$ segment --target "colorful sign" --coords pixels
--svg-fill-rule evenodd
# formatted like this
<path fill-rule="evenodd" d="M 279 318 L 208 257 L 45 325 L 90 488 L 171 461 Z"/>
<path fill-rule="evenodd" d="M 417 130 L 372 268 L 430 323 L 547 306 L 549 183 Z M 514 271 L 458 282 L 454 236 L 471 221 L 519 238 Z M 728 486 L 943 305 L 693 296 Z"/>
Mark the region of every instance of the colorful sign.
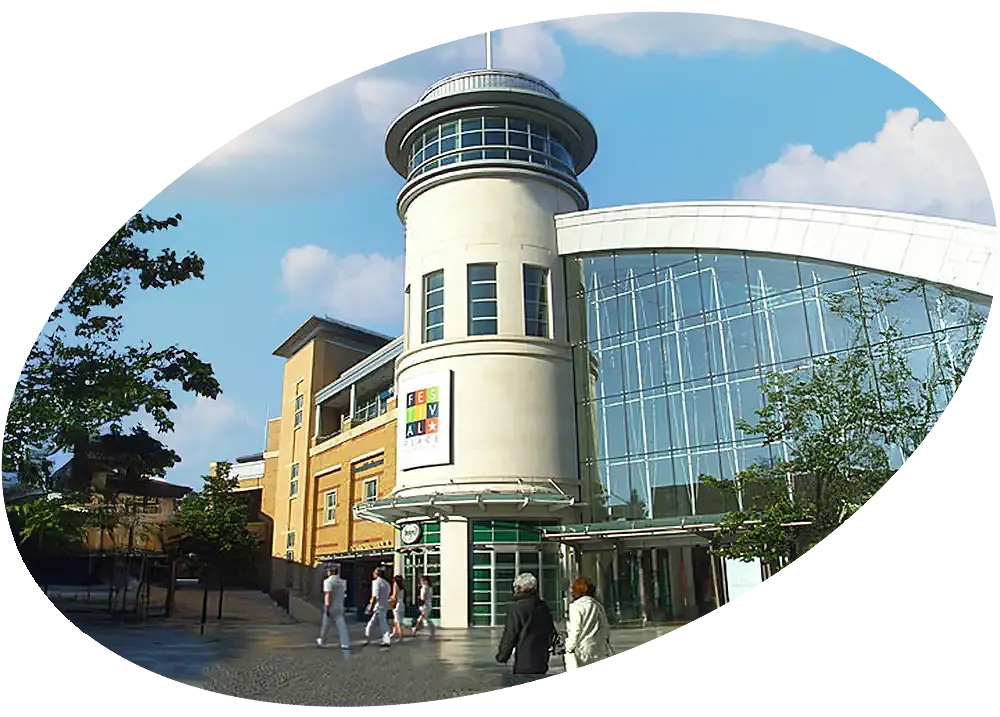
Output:
<path fill-rule="evenodd" d="M 452 375 L 450 371 L 405 378 L 401 383 L 399 394 L 400 401 L 398 426 L 399 442 L 398 461 L 400 470 L 447 464 L 451 463 L 451 391 Z"/>

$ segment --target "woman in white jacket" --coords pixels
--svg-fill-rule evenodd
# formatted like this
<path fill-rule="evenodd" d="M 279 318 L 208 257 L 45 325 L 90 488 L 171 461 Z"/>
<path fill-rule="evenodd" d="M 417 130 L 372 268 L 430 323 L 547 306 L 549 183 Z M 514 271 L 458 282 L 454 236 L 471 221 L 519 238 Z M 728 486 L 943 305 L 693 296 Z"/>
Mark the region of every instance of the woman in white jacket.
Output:
<path fill-rule="evenodd" d="M 604 608 L 594 597 L 595 589 L 590 580 L 584 577 L 577 577 L 571 584 L 572 601 L 569 607 L 568 632 L 565 648 L 565 661 L 567 670 L 588 665 L 612 654 L 608 619 Z"/>

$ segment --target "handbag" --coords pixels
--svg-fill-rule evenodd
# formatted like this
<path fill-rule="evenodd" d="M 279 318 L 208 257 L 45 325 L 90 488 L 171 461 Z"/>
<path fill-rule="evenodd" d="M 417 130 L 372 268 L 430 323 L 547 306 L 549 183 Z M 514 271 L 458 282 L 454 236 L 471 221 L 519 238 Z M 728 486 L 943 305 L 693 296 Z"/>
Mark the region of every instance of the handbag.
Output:
<path fill-rule="evenodd" d="M 566 654 L 565 639 L 557 630 L 553 630 L 550 640 L 549 653 L 555 656 L 561 656 Z"/>

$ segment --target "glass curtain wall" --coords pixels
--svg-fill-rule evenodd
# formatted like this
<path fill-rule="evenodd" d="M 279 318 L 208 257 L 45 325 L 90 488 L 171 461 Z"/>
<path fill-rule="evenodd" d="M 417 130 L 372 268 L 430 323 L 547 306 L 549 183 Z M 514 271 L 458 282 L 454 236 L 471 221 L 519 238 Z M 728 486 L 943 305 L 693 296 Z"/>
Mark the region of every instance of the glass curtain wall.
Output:
<path fill-rule="evenodd" d="M 754 462 L 769 460 L 782 445 L 762 446 L 760 439 L 749 439 L 736 427 L 739 419 L 751 421 L 762 404 L 761 383 L 768 373 L 804 368 L 817 358 L 842 352 L 855 344 L 855 327 L 830 309 L 830 298 L 838 295 L 860 301 L 864 289 L 890 277 L 850 267 L 741 253 L 646 251 L 570 257 L 566 260 L 570 331 L 575 363 L 580 465 L 585 500 L 602 504 L 589 515 L 589 520 L 658 518 L 719 514 L 735 508 L 719 492 L 699 483 L 699 474 L 730 477 Z M 929 375 L 941 354 L 955 357 L 971 336 L 974 314 L 985 317 L 990 307 L 917 281 L 899 279 L 898 300 L 887 306 L 879 321 L 897 320 L 910 366 L 918 376 Z M 943 411 L 952 393 L 945 391 L 937 398 L 937 411 Z M 877 327 L 870 328 L 864 340 L 879 336 Z"/>

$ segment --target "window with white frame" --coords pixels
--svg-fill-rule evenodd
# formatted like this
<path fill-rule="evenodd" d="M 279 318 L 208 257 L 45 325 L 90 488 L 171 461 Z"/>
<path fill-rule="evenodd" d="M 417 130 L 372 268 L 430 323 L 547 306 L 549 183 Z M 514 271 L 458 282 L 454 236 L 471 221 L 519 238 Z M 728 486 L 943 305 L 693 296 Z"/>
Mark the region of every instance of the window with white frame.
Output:
<path fill-rule="evenodd" d="M 299 463 L 292 463 L 290 471 L 290 476 L 289 495 L 291 499 L 298 495 L 299 471 Z"/>
<path fill-rule="evenodd" d="M 325 493 L 324 510 L 324 524 L 331 524 L 335 523 L 336 516 L 337 494 L 336 488 Z"/>
<path fill-rule="evenodd" d="M 549 338 L 548 269 L 529 265 L 524 265 L 523 270 L 525 324 L 525 334 L 530 336 Z"/>
<path fill-rule="evenodd" d="M 468 335 L 493 335 L 498 333 L 498 321 L 496 264 L 484 263 L 468 265 Z"/>
<path fill-rule="evenodd" d="M 303 420 L 304 395 L 298 395 L 295 400 L 294 426 L 297 428 L 302 424 Z"/>
<path fill-rule="evenodd" d="M 376 477 L 364 481 L 363 486 L 364 501 L 372 501 L 377 499 L 378 493 L 378 478 Z"/>
<path fill-rule="evenodd" d="M 295 531 L 288 531 L 286 538 L 286 560 L 290 561 L 294 559 L 295 539 Z"/>
<path fill-rule="evenodd" d="M 444 286 L 443 269 L 424 275 L 424 302 L 423 325 L 423 339 L 425 343 L 443 339 L 444 313 Z"/>

